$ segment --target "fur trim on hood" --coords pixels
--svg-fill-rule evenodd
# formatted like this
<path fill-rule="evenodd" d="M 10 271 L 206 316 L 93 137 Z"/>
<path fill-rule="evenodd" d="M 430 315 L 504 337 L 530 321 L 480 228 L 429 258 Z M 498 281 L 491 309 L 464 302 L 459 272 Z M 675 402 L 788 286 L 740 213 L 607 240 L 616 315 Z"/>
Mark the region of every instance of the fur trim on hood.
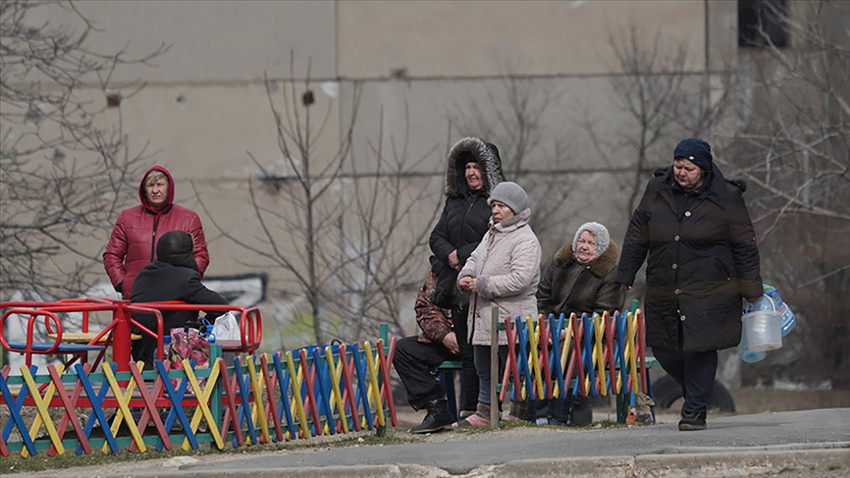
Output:
<path fill-rule="evenodd" d="M 493 187 L 504 180 L 501 165 L 501 160 L 497 149 L 494 145 L 485 142 L 478 138 L 470 137 L 465 137 L 453 145 L 447 157 L 447 164 L 444 193 L 448 197 L 458 196 L 468 189 L 464 174 L 465 164 L 457 164 L 460 157 L 464 152 L 469 152 L 481 166 L 484 183 L 484 191 L 488 196 Z"/>
<path fill-rule="evenodd" d="M 598 277 L 603 277 L 617 268 L 619 256 L 619 249 L 615 241 L 612 239 L 607 249 L 597 258 L 590 262 L 589 266 L 592 273 Z M 554 256 L 554 264 L 559 267 L 566 267 L 570 262 L 574 260 L 574 255 L 572 249 L 572 242 L 569 242 L 560 249 Z"/>

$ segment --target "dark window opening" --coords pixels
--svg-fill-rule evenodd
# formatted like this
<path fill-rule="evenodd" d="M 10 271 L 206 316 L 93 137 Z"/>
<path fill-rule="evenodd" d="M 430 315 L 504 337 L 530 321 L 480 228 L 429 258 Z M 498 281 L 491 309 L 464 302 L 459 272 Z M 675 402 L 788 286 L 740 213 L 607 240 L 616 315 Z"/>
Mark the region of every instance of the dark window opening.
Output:
<path fill-rule="evenodd" d="M 738 46 L 743 47 L 762 48 L 772 45 L 778 47 L 784 47 L 788 45 L 789 37 L 787 21 L 788 11 L 788 5 L 786 0 L 738 0 Z"/>

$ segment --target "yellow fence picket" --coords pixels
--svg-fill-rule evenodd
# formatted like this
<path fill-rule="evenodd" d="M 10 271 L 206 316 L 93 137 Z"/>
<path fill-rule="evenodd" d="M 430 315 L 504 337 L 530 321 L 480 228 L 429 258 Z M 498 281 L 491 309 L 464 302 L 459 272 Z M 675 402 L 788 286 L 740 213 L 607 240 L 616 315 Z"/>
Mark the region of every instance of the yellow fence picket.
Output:
<path fill-rule="evenodd" d="M 129 408 L 129 402 L 135 390 L 136 386 L 135 379 L 131 378 L 128 383 L 125 393 L 123 394 L 120 386 L 115 378 L 113 370 L 110 366 L 104 366 L 103 371 L 105 376 L 118 404 L 119 409 L 111 426 L 111 430 L 114 437 L 117 434 L 123 421 L 126 421 L 132 437 L 136 443 L 140 452 L 146 452 L 146 446 L 133 418 Z M 107 455 L 109 447 L 107 441 L 102 448 L 102 452 Z M 139 361 L 138 366 L 142 367 L 143 363 Z"/>
<path fill-rule="evenodd" d="M 30 394 L 36 406 L 38 415 L 45 427 L 52 442 L 55 446 L 58 454 L 64 454 L 64 448 L 53 423 L 49 415 L 48 409 L 49 399 L 47 401 L 43 400 L 34 379 L 29 370 L 25 365 L 20 368 L 24 380 L 31 393 Z M 50 398 L 52 398 L 54 391 L 50 390 Z M 22 456 L 28 456 L 23 454 L 24 448 L 22 452 Z"/>
<path fill-rule="evenodd" d="M 198 403 L 198 408 L 195 410 L 190 423 L 192 433 L 196 433 L 198 429 L 202 417 L 206 420 L 211 433 L 218 449 L 224 449 L 224 443 L 220 434 L 208 405 L 209 400 L 219 375 L 219 370 L 220 360 L 217 359 L 210 370 L 210 374 L 207 380 L 205 389 L 202 391 L 200 385 L 191 367 L 188 359 L 183 359 L 182 365 L 191 386 L 195 393 Z M 185 438 L 181 446 L 183 450 L 187 451 L 191 448 L 188 438 Z"/>

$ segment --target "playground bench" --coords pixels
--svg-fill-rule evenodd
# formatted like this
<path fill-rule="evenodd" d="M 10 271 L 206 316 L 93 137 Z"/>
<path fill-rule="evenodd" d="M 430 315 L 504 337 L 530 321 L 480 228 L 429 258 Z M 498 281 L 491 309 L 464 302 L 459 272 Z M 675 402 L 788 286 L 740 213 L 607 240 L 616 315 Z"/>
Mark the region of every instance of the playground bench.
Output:
<path fill-rule="evenodd" d="M 585 355 L 586 351 L 578 352 L 575 357 L 580 367 L 582 362 L 581 356 L 586 361 L 590 371 L 589 378 L 592 382 L 590 390 L 582 390 L 581 393 L 593 396 L 598 394 L 605 395 L 609 392 L 615 396 L 617 409 L 617 419 L 619 423 L 626 423 L 628 408 L 633 401 L 636 393 L 642 391 L 651 397 L 652 395 L 650 375 L 650 369 L 655 367 L 659 364 L 654 357 L 645 357 L 642 326 L 636 326 L 639 302 L 636 300 L 632 302 L 628 317 L 633 317 L 634 321 L 630 330 L 631 336 L 625 337 L 625 324 L 620 324 L 621 329 L 619 333 L 611 334 L 611 330 L 605 330 L 606 341 L 611 343 L 602 348 L 608 360 L 600 359 L 593 355 Z M 455 390 L 455 376 L 462 368 L 462 363 L 458 361 L 444 361 L 436 367 L 436 371 L 445 389 L 449 410 L 455 420 L 459 419 L 458 412 L 458 402 Z M 507 384 L 507 390 L 503 390 L 503 383 L 496 383 L 496 392 L 504 400 L 507 391 L 512 390 L 514 385 L 526 380 L 526 387 L 531 387 L 533 379 L 528 370 L 522 373 L 523 367 L 528 368 L 528 363 L 513 371 L 523 376 L 519 379 L 514 376 L 514 380 Z M 625 371 L 620 370 L 624 359 L 622 345 L 617 348 L 617 352 L 612 353 L 618 357 L 611 356 L 613 349 L 612 343 L 623 340 L 631 341 L 631 367 L 627 366 Z M 605 378 L 597 375 L 610 376 L 612 379 L 619 376 L 622 381 L 629 377 L 628 381 L 629 385 L 623 382 L 618 392 L 606 390 L 598 391 L 594 387 L 598 387 L 600 378 L 604 389 Z M 518 317 L 512 336 L 517 341 L 517 345 L 522 351 L 523 359 L 527 362 L 531 360 L 532 353 L 528 351 L 526 346 L 520 347 L 518 333 L 522 336 L 522 331 L 515 330 L 525 328 L 519 326 L 520 322 Z M 538 363 L 534 366 L 540 368 L 539 372 L 547 371 L 539 378 L 546 381 L 546 388 L 552 387 L 557 380 L 548 380 L 550 363 L 542 364 Z M 579 390 L 577 378 L 572 377 L 568 384 L 564 384 L 571 393 L 577 393 Z M 590 336 L 579 346 L 586 347 L 594 347 Z M 496 329 L 506 331 L 506 326 L 505 322 L 496 322 Z M 593 372 L 594 365 L 599 366 L 599 360 L 605 361 L 601 371 Z M 517 361 L 520 353 L 513 351 L 509 360 Z M 599 348 L 602 344 L 601 332 L 599 337 L 592 337 L 597 339 L 595 346 Z M 545 321 L 547 325 L 551 326 L 555 322 Z M 507 369 L 504 375 L 503 379 L 508 377 Z M 548 334 L 541 335 L 548 340 Z M 548 346 L 544 346 L 543 350 L 548 350 Z M 522 340 L 529 341 L 528 336 Z M 382 334 L 386 334 L 383 327 Z M 571 351 L 575 346 L 575 344 L 571 346 Z M 576 322 L 571 318 L 573 325 Z M 568 354 L 573 356 L 573 351 Z M 552 355 L 548 354 L 552 361 Z M 579 319 L 579 324 L 583 323 Z M 612 386 L 612 390 L 617 388 Z"/>

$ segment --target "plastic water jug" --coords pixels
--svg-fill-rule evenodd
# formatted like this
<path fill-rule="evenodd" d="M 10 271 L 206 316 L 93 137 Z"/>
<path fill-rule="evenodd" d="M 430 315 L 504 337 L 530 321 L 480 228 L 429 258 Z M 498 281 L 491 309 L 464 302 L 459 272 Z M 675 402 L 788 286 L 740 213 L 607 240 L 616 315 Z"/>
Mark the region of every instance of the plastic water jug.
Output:
<path fill-rule="evenodd" d="M 763 284 L 764 293 L 768 295 L 772 299 L 777 311 L 782 315 L 781 323 L 782 337 L 786 336 L 796 327 L 796 317 L 789 307 L 782 299 L 777 289 L 771 285 Z"/>
<path fill-rule="evenodd" d="M 765 313 L 772 312 L 780 313 L 780 337 L 786 336 L 796 327 L 796 316 L 787 304 L 782 300 L 778 290 L 773 285 L 763 284 L 764 295 L 757 302 L 744 304 L 743 313 L 749 320 L 755 320 L 755 318 L 776 320 Z M 770 349 L 755 350 L 748 345 L 746 330 L 743 330 L 741 340 L 737 348 L 738 355 L 741 360 L 748 363 L 755 363 L 764 359 L 766 355 L 765 351 Z M 765 314 L 746 316 L 760 311 Z M 771 340 L 775 349 L 775 334 Z M 764 348 L 757 344 L 755 348 Z M 778 342 L 781 344 L 781 337 Z M 755 326 L 755 322 L 750 324 Z"/>
<path fill-rule="evenodd" d="M 742 316 L 743 329 L 742 336 L 742 342 L 746 341 L 746 350 L 753 352 L 762 352 L 780 348 L 782 344 L 782 316 L 776 309 L 776 305 L 771 297 L 766 294 L 752 305 L 751 311 Z"/>

